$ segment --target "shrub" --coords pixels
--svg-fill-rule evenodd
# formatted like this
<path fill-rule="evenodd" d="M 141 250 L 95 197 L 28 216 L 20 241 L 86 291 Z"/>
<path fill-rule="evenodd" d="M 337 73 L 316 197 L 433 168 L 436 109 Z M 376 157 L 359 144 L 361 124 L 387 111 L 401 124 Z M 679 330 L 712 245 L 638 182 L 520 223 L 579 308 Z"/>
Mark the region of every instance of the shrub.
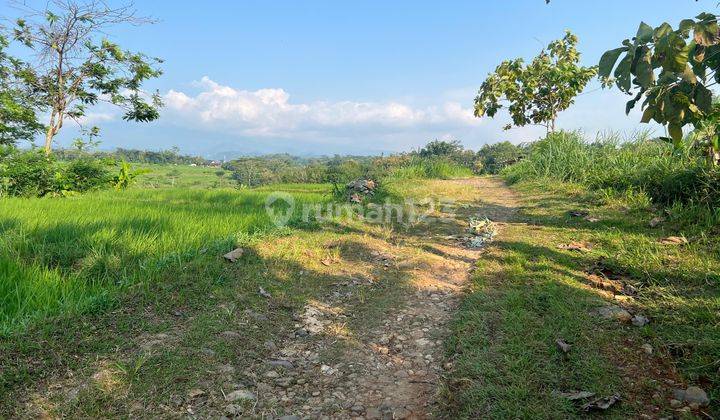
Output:
<path fill-rule="evenodd" d="M 415 158 L 406 164 L 390 170 L 388 177 L 396 179 L 447 179 L 471 176 L 473 172 L 468 168 L 463 166 L 447 158 Z"/>
<path fill-rule="evenodd" d="M 498 174 L 503 169 L 519 161 L 526 156 L 527 152 L 525 147 L 512 144 L 508 141 L 491 144 L 486 144 L 478 151 L 476 160 L 473 163 L 473 170 L 478 173 Z"/>
<path fill-rule="evenodd" d="M 558 132 L 532 144 L 527 158 L 503 171 L 503 175 L 510 182 L 541 178 L 580 183 L 594 190 L 608 189 L 618 191 L 642 191 L 658 204 L 671 205 L 675 203 L 687 203 L 711 205 L 720 205 L 718 170 L 707 166 L 705 158 L 696 150 L 677 151 L 671 145 L 661 141 L 650 139 L 647 133 L 641 133 L 626 141 L 612 134 L 602 136 L 592 142 L 586 142 L 578 132 Z"/>
<path fill-rule="evenodd" d="M 52 156 L 46 156 L 42 150 L 38 149 L 23 151 L 10 147 L 5 147 L 2 153 L 0 163 L 0 191 L 2 195 L 30 197 L 35 196 L 42 196 L 55 191 L 57 186 L 56 182 L 57 164 Z"/>
<path fill-rule="evenodd" d="M 108 160 L 84 157 L 65 164 L 57 162 L 53 155 L 48 156 L 40 149 L 22 150 L 12 147 L 0 147 L 0 196 L 42 197 L 48 195 L 58 195 L 70 192 L 82 192 L 111 187 L 113 179 L 110 170 L 114 164 Z"/>
<path fill-rule="evenodd" d="M 419 156 L 425 158 L 448 157 L 461 153 L 463 151 L 463 147 L 458 140 L 446 141 L 435 140 L 430 142 L 418 152 Z"/>
<path fill-rule="evenodd" d="M 71 162 L 58 173 L 59 183 L 59 189 L 63 191 L 83 192 L 110 187 L 112 176 L 109 169 L 111 162 L 104 160 L 97 160 L 85 157 Z"/>

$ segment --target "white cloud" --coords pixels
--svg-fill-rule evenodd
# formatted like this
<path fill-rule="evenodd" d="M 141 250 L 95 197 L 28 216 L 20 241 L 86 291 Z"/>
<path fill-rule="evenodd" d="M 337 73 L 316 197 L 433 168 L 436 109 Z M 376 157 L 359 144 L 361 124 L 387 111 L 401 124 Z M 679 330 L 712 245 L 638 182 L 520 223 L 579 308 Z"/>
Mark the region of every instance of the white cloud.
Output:
<path fill-rule="evenodd" d="M 470 108 L 464 108 L 458 102 L 447 102 L 439 106 L 419 107 L 393 101 L 386 102 L 324 101 L 297 103 L 291 101 L 289 93 L 279 88 L 260 89 L 255 91 L 241 90 L 220 84 L 204 76 L 196 85 L 201 90 L 195 96 L 171 89 L 164 97 L 166 105 L 164 118 L 168 118 L 175 123 L 225 131 L 236 136 L 291 138 L 311 133 L 345 137 L 351 137 L 359 132 L 372 131 L 380 135 L 400 129 L 427 129 L 438 128 L 442 132 L 451 131 L 456 128 L 466 128 L 479 124 L 479 120 L 475 119 Z"/>

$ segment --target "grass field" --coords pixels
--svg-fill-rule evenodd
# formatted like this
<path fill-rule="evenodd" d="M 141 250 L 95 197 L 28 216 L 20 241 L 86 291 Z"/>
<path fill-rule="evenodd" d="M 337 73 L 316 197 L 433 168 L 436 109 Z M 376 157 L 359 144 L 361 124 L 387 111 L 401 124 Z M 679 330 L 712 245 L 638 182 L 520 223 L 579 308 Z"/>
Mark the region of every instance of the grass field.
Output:
<path fill-rule="evenodd" d="M 585 187 L 553 181 L 517 183 L 518 212 L 509 218 L 499 238 L 478 262 L 472 288 L 459 313 L 449 349 L 457 358 L 448 396 L 452 415 L 465 418 L 547 417 L 575 417 L 573 404 L 552 394 L 580 389 L 602 395 L 617 393 L 624 398 L 624 409 L 612 413 L 617 416 L 644 413 L 660 416 L 670 414 L 666 406 L 674 388 L 696 385 L 707 390 L 712 401 L 718 401 L 720 359 L 720 259 L 715 234 L 683 231 L 684 221 L 670 221 L 652 229 L 647 223 L 657 215 L 652 209 L 619 199 L 608 200 L 603 194 L 588 192 Z M 599 319 L 591 311 L 607 304 L 619 304 L 650 318 L 650 323 L 642 328 Z M 607 291 L 593 287 L 587 275 L 596 268 L 637 290 L 636 295 L 620 301 Z M 582 240 L 593 245 L 589 252 L 559 250 L 558 245 Z M 688 233 L 689 245 L 661 245 L 661 238 Z M 561 338 L 573 346 L 565 356 L 554 342 Z M 597 222 L 571 216 L 569 211 L 587 211 Z M 651 356 L 641 347 L 646 344 L 652 346 Z M 706 413 L 718 413 L 716 402 Z"/>
<path fill-rule="evenodd" d="M 410 273 L 438 258 L 450 258 L 424 243 L 438 235 L 397 226 L 335 220 L 311 224 L 300 221 L 299 203 L 326 203 L 333 199 L 330 185 L 306 184 L 273 185 L 254 189 L 214 188 L 216 175 L 205 168 L 186 167 L 181 189 L 165 183 L 141 184 L 123 192 L 107 191 L 60 199 L 5 199 L 0 202 L 0 362 L 0 418 L 17 412 L 76 417 L 178 412 L 171 402 L 193 389 L 218 387 L 212 374 L 224 363 L 236 366 L 244 381 L 252 381 L 270 353 L 266 345 L 289 333 L 298 310 L 310 302 L 326 299 L 332 286 L 368 276 L 377 280 L 351 297 L 346 310 L 354 316 L 338 328 L 357 338 L 392 315 L 407 297 Z M 717 236 L 672 216 L 654 229 L 647 224 L 658 212 L 634 194 L 614 195 L 559 181 L 518 182 L 511 192 L 496 179 L 467 179 L 457 182 L 398 177 L 384 180 L 384 199 L 443 197 L 475 206 L 471 216 L 487 216 L 501 225 L 500 234 L 477 262 L 468 289 L 445 344 L 451 367 L 441 388 L 448 418 L 583 417 L 577 406 L 556 394 L 572 390 L 592 391 L 599 395 L 621 394 L 624 403 L 610 411 L 612 416 L 688 414 L 667 407 L 672 388 L 698 385 L 707 390 L 713 402 L 706 412 L 716 414 L 720 300 Z M 633 286 L 638 292 L 623 302 L 588 283 L 587 273 L 597 267 Z M 648 317 L 651 323 L 641 328 L 596 318 L 591 311 L 610 302 L 621 304 Z M 296 212 L 287 227 L 276 227 L 264 209 L 267 197 L 278 190 L 296 199 Z M 405 253 L 416 267 L 389 270 L 372 262 L 376 251 Z M 321 357 L 328 363 L 353 349 L 351 341 L 339 341 Z M 584 240 L 594 245 L 589 252 L 559 250 L 558 244 Z M 241 263 L 228 265 L 221 256 L 238 245 L 246 250 Z M 680 246 L 661 245 L 658 240 L 671 235 L 686 235 L 690 244 Z M 570 210 L 587 210 L 596 222 L 568 215 Z M 555 341 L 560 338 L 573 346 L 568 354 L 559 353 Z M 259 288 L 273 295 L 266 300 Z M 641 346 L 651 345 L 651 356 Z"/>
<path fill-rule="evenodd" d="M 183 165 L 159 164 L 132 164 L 133 168 L 145 169 L 150 171 L 138 178 L 135 188 L 235 188 L 238 184 L 231 177 L 232 173 L 221 168 Z"/>
<path fill-rule="evenodd" d="M 107 191 L 64 199 L 3 199 L 0 203 L 0 230 L 3 234 L 0 243 L 0 331 L 7 333 L 20 328 L 30 320 L 61 312 L 82 312 L 108 303 L 118 290 L 158 281 L 169 266 L 179 266 L 203 253 L 219 254 L 251 238 L 276 229 L 265 210 L 265 200 L 270 191 L 282 190 L 282 186 L 257 191 L 180 189 L 133 189 L 121 192 Z M 329 199 L 323 186 L 312 185 L 287 187 L 298 202 L 319 202 Z"/>

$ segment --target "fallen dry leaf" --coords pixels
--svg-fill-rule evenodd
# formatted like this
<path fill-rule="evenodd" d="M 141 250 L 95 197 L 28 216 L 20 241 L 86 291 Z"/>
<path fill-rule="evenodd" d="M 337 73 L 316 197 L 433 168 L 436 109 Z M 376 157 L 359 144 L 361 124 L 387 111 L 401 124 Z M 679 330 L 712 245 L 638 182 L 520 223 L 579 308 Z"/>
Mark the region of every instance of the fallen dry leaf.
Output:
<path fill-rule="evenodd" d="M 561 244 L 557 246 L 560 249 L 578 251 L 583 252 L 587 252 L 592 251 L 593 245 L 587 242 L 578 242 L 574 241 L 567 244 Z"/>
<path fill-rule="evenodd" d="M 594 274 L 588 274 L 586 277 L 589 283 L 594 287 L 600 289 L 609 291 L 615 294 L 620 294 L 624 293 L 624 288 L 622 283 L 618 281 L 609 279 L 603 276 L 598 275 Z"/>
<path fill-rule="evenodd" d="M 193 399 L 201 396 L 205 394 L 205 393 L 203 390 L 199 389 L 190 389 L 192 390 L 188 391 L 188 397 L 191 399 Z"/>
<path fill-rule="evenodd" d="M 688 241 L 686 238 L 677 236 L 669 236 L 671 237 L 664 238 L 660 240 L 660 243 L 664 245 L 684 245 L 688 243 Z"/>

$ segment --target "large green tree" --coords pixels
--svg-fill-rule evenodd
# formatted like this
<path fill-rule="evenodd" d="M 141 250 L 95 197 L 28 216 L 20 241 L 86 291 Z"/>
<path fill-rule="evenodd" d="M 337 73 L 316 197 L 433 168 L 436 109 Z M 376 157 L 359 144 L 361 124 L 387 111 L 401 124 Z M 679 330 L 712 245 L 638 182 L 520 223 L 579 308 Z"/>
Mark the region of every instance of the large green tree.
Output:
<path fill-rule="evenodd" d="M 677 147 L 683 147 L 683 127 L 688 125 L 695 128 L 697 136 L 706 146 L 712 161 L 716 164 L 720 158 L 720 143 L 718 139 L 718 127 L 720 123 L 720 109 L 712 103 L 714 97 L 711 87 L 720 81 L 720 29 L 717 16 L 710 13 L 702 13 L 695 18 L 682 20 L 675 30 L 668 22 L 654 28 L 643 22 L 639 26 L 635 37 L 623 41 L 621 47 L 604 52 L 599 65 L 599 76 L 606 86 L 614 86 L 633 97 L 625 106 L 628 113 L 640 100 L 643 113 L 641 120 L 644 124 L 653 120 L 667 127 L 669 138 Z"/>
<path fill-rule="evenodd" d="M 25 82 L 32 88 L 48 116 L 45 137 L 45 152 L 51 153 L 53 140 L 62 127 L 65 120 L 70 119 L 80 123 L 87 107 L 102 101 L 121 107 L 124 111 L 124 119 L 143 122 L 152 121 L 159 117 L 158 109 L 162 104 L 158 93 L 150 95 L 141 89 L 144 82 L 161 74 L 158 66 L 162 61 L 137 52 L 125 51 L 105 37 L 110 29 L 121 24 L 142 24 L 150 21 L 138 17 L 131 5 L 112 7 L 100 0 L 51 0 L 44 10 L 27 10 L 26 16 L 17 20 L 14 32 L 16 39 L 32 50 L 30 68 L 25 74 Z"/>
<path fill-rule="evenodd" d="M 22 76 L 27 69 L 23 62 L 7 53 L 8 42 L 7 38 L 0 34 L 0 145 L 13 145 L 22 140 L 31 141 L 35 135 L 44 128 L 38 121 L 36 114 L 37 104 L 31 91 L 24 82 Z"/>
<path fill-rule="evenodd" d="M 527 65 L 522 58 L 504 61 L 483 82 L 475 99 L 475 117 L 485 116 L 494 117 L 499 110 L 506 106 L 515 126 L 524 126 L 530 124 L 543 125 L 549 133 L 554 131 L 558 114 L 570 106 L 596 72 L 595 67 L 584 67 L 579 64 L 580 54 L 577 49 L 578 38 L 568 31 L 562 39 L 555 40 Z M 513 125 L 509 125 L 504 128 L 509 129 Z"/>

